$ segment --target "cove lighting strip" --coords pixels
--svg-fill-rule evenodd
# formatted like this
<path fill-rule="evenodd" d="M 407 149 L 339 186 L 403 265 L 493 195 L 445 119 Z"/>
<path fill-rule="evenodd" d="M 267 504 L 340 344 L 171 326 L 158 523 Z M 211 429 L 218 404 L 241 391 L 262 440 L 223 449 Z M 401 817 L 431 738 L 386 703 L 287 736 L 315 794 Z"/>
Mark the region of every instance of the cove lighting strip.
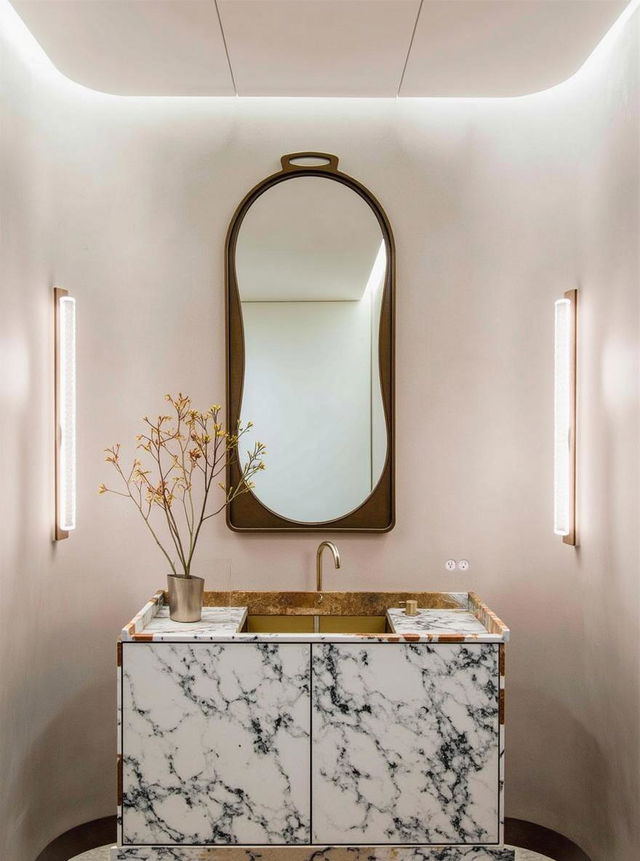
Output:
<path fill-rule="evenodd" d="M 55 287 L 54 291 L 55 347 L 55 541 L 69 537 L 69 532 L 76 528 L 76 306 L 75 299 L 69 295 L 67 290 Z"/>
<path fill-rule="evenodd" d="M 555 301 L 555 360 L 554 411 L 554 533 L 563 537 L 564 543 L 575 546 L 577 542 L 576 537 L 576 348 L 577 290 L 566 291 L 563 298 Z"/>

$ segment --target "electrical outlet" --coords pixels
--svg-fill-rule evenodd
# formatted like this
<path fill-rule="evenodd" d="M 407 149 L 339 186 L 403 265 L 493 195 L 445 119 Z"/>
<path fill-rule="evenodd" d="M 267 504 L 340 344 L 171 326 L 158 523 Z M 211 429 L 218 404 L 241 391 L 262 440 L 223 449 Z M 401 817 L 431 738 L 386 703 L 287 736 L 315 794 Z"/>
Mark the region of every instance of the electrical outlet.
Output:
<path fill-rule="evenodd" d="M 458 570 L 462 571 L 466 571 L 470 569 L 470 565 L 467 559 L 463 559 L 458 561 L 457 566 Z"/>
<path fill-rule="evenodd" d="M 456 561 L 452 559 L 448 559 L 445 564 L 445 567 L 447 571 L 454 571 L 456 568 Z"/>

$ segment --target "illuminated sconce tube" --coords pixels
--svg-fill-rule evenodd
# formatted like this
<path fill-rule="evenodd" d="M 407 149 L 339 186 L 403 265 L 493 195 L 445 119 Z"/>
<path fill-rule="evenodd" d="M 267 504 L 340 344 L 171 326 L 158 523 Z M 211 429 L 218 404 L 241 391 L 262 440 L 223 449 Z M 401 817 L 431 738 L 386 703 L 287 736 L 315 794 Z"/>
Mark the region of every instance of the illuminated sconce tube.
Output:
<path fill-rule="evenodd" d="M 69 295 L 67 290 L 55 287 L 54 291 L 55 349 L 55 539 L 60 540 L 69 537 L 69 532 L 76 528 L 76 308 L 75 299 Z"/>
<path fill-rule="evenodd" d="M 554 412 L 554 533 L 563 537 L 565 544 L 576 545 L 576 352 L 577 290 L 566 291 L 563 298 L 555 301 L 555 349 Z"/>

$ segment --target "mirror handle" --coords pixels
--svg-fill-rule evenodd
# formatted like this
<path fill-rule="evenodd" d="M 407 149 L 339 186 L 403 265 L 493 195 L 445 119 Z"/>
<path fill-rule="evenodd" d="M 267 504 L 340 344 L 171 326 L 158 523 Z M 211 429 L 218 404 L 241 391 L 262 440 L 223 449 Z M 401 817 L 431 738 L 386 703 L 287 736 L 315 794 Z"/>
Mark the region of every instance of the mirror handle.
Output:
<path fill-rule="evenodd" d="M 338 157 L 332 154 L 317 152 L 298 152 L 294 153 L 286 154 L 281 157 L 282 172 L 291 172 L 303 170 L 311 168 L 315 170 L 321 170 L 331 172 L 338 172 Z M 325 163 L 311 164 L 300 164 L 295 162 L 301 159 L 312 159 L 321 160 Z"/>

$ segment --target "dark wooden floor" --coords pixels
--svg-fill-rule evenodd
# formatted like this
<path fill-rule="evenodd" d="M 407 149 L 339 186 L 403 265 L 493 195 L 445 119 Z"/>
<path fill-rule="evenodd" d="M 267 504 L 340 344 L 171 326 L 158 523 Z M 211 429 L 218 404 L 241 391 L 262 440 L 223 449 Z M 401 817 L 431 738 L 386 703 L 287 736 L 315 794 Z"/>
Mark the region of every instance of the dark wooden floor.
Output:
<path fill-rule="evenodd" d="M 540 853 L 555 861 L 592 861 L 585 852 L 569 839 L 554 831 L 527 821 L 507 818 L 505 822 L 505 842 L 510 845 Z M 67 861 L 74 856 L 95 848 L 116 842 L 116 817 L 112 816 L 99 819 L 77 826 L 54 840 L 39 854 L 36 861 Z"/>

